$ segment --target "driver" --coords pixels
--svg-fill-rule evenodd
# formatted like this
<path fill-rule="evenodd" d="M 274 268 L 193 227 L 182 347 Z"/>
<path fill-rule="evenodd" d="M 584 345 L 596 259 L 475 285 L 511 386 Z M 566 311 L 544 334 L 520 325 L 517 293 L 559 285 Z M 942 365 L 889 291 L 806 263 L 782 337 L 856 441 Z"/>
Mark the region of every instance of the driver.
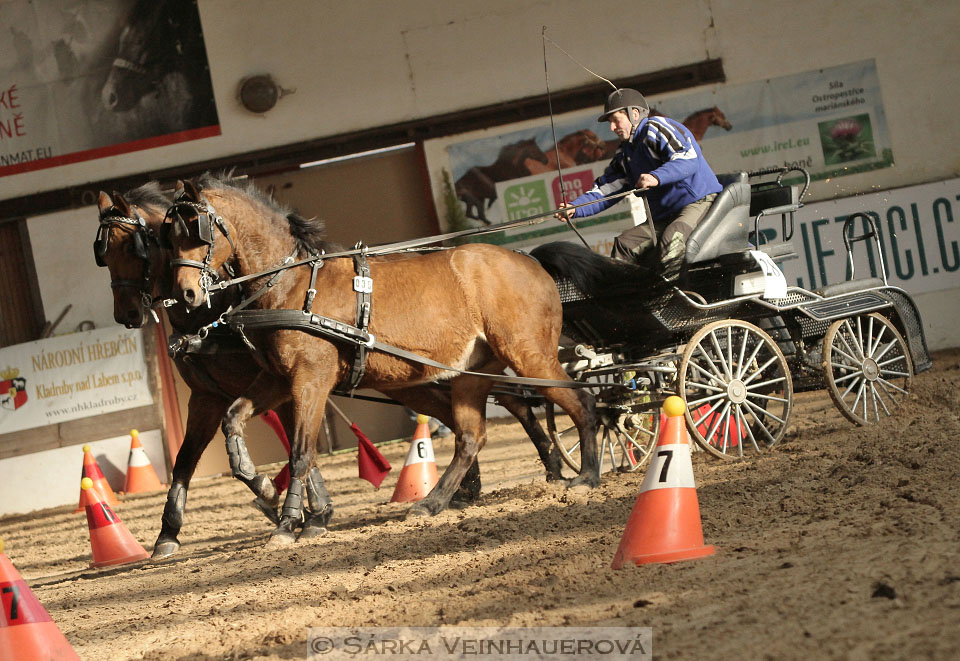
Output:
<path fill-rule="evenodd" d="M 622 141 L 607 168 L 595 181 L 591 189 L 568 204 L 562 203 L 561 208 L 583 204 L 636 187 L 649 189 L 646 195 L 653 222 L 646 221 L 623 232 L 614 241 L 612 257 L 625 261 L 646 263 L 651 266 L 659 266 L 664 278 L 673 279 L 677 277 L 684 257 L 687 238 L 704 216 L 721 188 L 716 176 L 707 163 L 694 137 L 684 125 L 664 116 L 649 117 L 649 105 L 637 90 L 622 88 L 609 95 L 599 122 L 609 122 L 610 128 Z M 555 215 L 561 221 L 598 214 L 619 200 L 602 200 L 570 211 L 560 211 Z"/>

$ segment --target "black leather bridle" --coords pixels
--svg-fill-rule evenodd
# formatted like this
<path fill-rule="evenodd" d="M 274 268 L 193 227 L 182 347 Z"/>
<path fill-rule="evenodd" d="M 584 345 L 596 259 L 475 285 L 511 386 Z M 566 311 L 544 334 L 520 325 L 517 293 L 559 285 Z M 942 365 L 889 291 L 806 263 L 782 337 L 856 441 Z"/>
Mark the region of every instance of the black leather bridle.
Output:
<path fill-rule="evenodd" d="M 132 209 L 135 219 L 121 214 L 113 206 L 100 216 L 98 232 L 93 246 L 96 263 L 99 267 L 107 267 L 105 259 L 109 246 L 110 232 L 115 225 L 133 229 L 132 247 L 134 255 L 143 261 L 143 276 L 139 279 L 111 279 L 112 290 L 127 287 L 135 288 L 140 292 L 141 307 L 153 313 L 153 302 L 152 261 L 148 245 L 153 244 L 159 248 L 160 244 L 157 236 L 148 226 L 138 210 Z"/>
<path fill-rule="evenodd" d="M 184 200 L 175 201 L 166 214 L 165 219 L 160 231 L 160 245 L 173 249 L 169 234 L 176 223 L 185 237 L 190 235 L 190 228 L 180 212 L 186 208 L 192 209 L 197 217 L 197 235 L 200 241 L 207 245 L 207 251 L 202 262 L 194 260 L 179 258 L 171 259 L 169 263 L 171 267 L 183 266 L 200 269 L 199 285 L 209 307 L 212 286 L 221 280 L 221 274 L 210 266 L 214 251 L 217 231 L 225 236 L 231 247 L 231 256 L 221 265 L 230 278 L 234 277 L 234 271 L 231 263 L 236 251 L 236 246 L 227 226 L 208 201 L 201 196 L 201 201 L 195 202 Z"/>

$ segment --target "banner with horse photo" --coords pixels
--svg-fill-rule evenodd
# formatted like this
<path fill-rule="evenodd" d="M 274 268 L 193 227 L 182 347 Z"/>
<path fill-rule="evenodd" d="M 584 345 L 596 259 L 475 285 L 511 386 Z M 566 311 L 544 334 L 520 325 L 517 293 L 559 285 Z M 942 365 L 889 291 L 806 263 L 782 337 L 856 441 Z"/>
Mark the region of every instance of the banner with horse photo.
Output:
<path fill-rule="evenodd" d="M 665 115 L 683 123 L 694 134 L 714 172 L 750 171 L 773 166 L 797 165 L 809 171 L 815 180 L 892 166 L 893 158 L 874 60 L 860 62 L 758 82 L 675 95 L 667 98 L 648 97 L 652 115 Z M 596 122 L 603 100 L 598 98 L 597 109 L 566 114 L 556 119 L 556 147 L 548 118 L 484 132 L 483 137 L 449 142 L 446 146 L 450 175 L 448 196 L 455 196 L 461 213 L 448 215 L 446 229 L 454 230 L 491 225 L 545 212 L 587 190 L 614 154 L 619 142 L 606 123 Z M 632 196 L 598 215 L 577 223 L 597 252 L 609 253 L 609 239 L 630 224 L 644 222 L 643 206 Z M 481 240 L 526 247 L 558 238 L 577 240 L 573 235 L 556 237 L 566 228 L 550 220 L 507 236 L 487 235 Z M 558 155 L 564 181 L 561 193 L 557 167 Z"/>
<path fill-rule="evenodd" d="M 220 130 L 197 4 L 191 0 L 76 0 L 67 4 L 56 0 L 6 0 L 0 3 L 0 20 L 5 38 L 0 40 L 0 177 L 218 135 Z"/>

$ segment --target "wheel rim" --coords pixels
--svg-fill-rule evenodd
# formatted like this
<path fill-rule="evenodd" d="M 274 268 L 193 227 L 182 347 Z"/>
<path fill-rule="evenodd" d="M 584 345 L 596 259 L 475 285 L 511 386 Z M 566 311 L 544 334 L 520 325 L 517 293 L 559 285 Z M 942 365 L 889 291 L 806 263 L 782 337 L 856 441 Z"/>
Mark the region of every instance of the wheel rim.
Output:
<path fill-rule="evenodd" d="M 824 374 L 831 397 L 844 417 L 859 425 L 876 424 L 882 419 L 891 415 L 906 399 L 912 382 L 913 368 L 910 353 L 902 336 L 887 318 L 879 314 L 873 313 L 832 322 L 824 338 Z"/>
<path fill-rule="evenodd" d="M 792 397 L 792 381 L 785 358 L 777 345 L 767 333 L 752 324 L 741 321 L 724 320 L 707 325 L 696 333 L 687 344 L 680 365 L 679 392 L 687 404 L 686 419 L 693 438 L 702 448 L 716 456 L 726 458 L 741 458 L 749 451 L 760 452 L 775 445 L 782 439 L 789 421 Z"/>
<path fill-rule="evenodd" d="M 596 408 L 598 432 L 598 457 L 601 473 L 613 470 L 620 472 L 632 472 L 638 470 L 648 459 L 657 439 L 660 420 L 651 405 L 654 399 L 651 392 L 640 389 L 628 391 L 608 387 L 624 382 L 623 370 L 609 373 L 579 375 L 577 379 L 594 383 L 598 386 L 587 390 L 596 397 Z M 580 469 L 580 444 L 578 431 L 565 416 L 555 415 L 555 407 L 549 401 L 546 405 L 548 432 L 566 464 L 577 473 Z"/>

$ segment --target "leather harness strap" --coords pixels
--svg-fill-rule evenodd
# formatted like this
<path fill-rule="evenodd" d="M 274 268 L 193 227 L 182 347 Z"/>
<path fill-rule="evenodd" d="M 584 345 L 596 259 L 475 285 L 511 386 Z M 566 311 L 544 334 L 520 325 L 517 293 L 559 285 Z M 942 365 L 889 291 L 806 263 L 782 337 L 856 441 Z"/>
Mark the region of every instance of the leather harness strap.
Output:
<path fill-rule="evenodd" d="M 244 310 L 231 313 L 227 316 L 226 321 L 231 329 L 288 329 L 299 330 L 332 340 L 362 345 L 367 349 L 380 351 L 400 358 L 432 367 L 448 372 L 480 377 L 506 383 L 537 387 L 590 388 L 596 384 L 565 380 L 542 379 L 477 372 L 455 368 L 378 340 L 370 333 L 349 324 L 316 314 L 306 314 L 299 310 L 281 309 L 267 309 L 265 310 Z"/>
<path fill-rule="evenodd" d="M 353 256 L 354 266 L 356 275 L 353 280 L 353 288 L 357 295 L 356 317 L 355 326 L 363 334 L 367 334 L 367 330 L 371 317 L 371 298 L 373 286 L 369 265 L 366 258 L 367 247 L 358 241 L 356 248 L 359 252 Z M 367 353 L 367 345 L 358 342 L 355 349 L 354 359 L 349 378 L 350 390 L 351 394 L 357 388 L 365 373 Z"/>

